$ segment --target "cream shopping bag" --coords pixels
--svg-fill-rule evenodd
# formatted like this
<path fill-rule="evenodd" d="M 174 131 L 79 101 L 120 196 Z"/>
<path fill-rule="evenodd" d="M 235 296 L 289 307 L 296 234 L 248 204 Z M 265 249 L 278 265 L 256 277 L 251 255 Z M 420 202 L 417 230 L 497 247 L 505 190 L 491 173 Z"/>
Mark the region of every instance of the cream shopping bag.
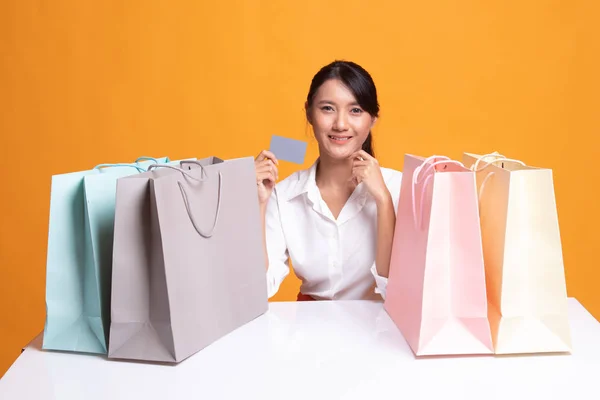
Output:
<path fill-rule="evenodd" d="M 550 169 L 531 167 L 521 161 L 509 159 L 497 153 L 482 156 L 464 152 L 463 159 L 464 165 L 475 171 L 479 196 L 480 214 L 490 320 L 496 354 L 559 352 L 571 351 L 570 329 L 567 313 L 567 295 L 560 236 L 552 173 Z"/>

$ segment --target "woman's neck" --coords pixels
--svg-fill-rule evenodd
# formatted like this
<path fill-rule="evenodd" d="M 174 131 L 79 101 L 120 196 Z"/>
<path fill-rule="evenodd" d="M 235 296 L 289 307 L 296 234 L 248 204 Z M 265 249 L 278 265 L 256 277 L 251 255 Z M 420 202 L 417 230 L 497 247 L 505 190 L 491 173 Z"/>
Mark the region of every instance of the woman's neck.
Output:
<path fill-rule="evenodd" d="M 353 187 L 353 183 L 351 182 L 352 170 L 352 159 L 346 159 L 338 160 L 327 157 L 320 157 L 317 165 L 316 178 L 316 183 L 319 188 L 327 187 L 339 189 Z"/>

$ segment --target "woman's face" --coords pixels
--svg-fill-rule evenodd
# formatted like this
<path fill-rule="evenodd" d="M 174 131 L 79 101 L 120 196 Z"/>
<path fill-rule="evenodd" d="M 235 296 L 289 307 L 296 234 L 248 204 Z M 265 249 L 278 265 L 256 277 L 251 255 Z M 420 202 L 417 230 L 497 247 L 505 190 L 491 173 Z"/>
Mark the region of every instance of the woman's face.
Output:
<path fill-rule="evenodd" d="M 355 152 L 360 150 L 376 120 L 368 113 L 361 108 L 351 91 L 340 81 L 336 79 L 331 79 L 322 84 L 316 94 L 311 107 L 307 109 L 307 117 L 313 129 L 321 154 L 337 160 L 348 158 Z"/>

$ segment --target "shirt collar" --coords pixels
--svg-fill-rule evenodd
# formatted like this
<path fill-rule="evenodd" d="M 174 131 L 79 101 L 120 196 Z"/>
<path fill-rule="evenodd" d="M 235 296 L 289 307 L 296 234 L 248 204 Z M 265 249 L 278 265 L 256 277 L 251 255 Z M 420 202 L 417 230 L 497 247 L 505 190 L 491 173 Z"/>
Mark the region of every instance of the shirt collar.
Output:
<path fill-rule="evenodd" d="M 290 201 L 299 196 L 303 194 L 308 193 L 309 195 L 313 194 L 318 189 L 316 185 L 316 170 L 319 160 L 318 158 L 312 165 L 311 167 L 299 173 L 297 182 L 294 186 L 289 192 L 287 197 L 287 201 Z"/>

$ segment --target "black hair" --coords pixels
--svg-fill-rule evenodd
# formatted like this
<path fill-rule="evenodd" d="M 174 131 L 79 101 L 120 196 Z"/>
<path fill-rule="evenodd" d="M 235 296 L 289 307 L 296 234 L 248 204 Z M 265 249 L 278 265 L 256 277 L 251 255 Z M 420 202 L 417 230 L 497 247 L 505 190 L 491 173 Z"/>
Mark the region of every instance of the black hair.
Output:
<path fill-rule="evenodd" d="M 336 60 L 320 69 L 315 75 L 312 80 L 307 98 L 307 106 L 311 107 L 315 96 L 320 86 L 330 79 L 338 79 L 351 91 L 361 108 L 375 118 L 379 117 L 379 107 L 376 86 L 371 76 L 366 70 L 356 63 L 349 61 Z M 374 153 L 372 135 L 370 131 L 361 149 L 374 157 Z"/>

